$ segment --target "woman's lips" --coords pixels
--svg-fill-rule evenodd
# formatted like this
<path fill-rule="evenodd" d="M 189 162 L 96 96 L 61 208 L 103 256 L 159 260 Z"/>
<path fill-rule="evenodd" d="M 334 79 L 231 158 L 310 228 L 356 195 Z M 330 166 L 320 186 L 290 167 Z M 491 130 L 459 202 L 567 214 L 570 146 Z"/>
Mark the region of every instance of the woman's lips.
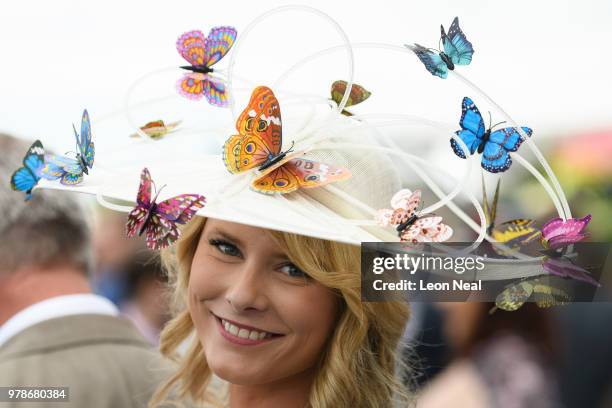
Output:
<path fill-rule="evenodd" d="M 284 335 L 264 331 L 221 318 L 211 313 L 217 323 L 220 333 L 224 338 L 232 343 L 242 345 L 257 345 L 262 344 Z"/>

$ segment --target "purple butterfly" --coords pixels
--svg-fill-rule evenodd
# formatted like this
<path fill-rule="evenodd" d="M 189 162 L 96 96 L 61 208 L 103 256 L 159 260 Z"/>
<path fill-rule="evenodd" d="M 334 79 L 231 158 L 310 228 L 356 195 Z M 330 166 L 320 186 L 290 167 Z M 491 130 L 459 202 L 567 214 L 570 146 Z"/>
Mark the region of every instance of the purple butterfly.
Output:
<path fill-rule="evenodd" d="M 581 219 L 571 218 L 573 219 L 564 220 L 560 218 L 556 218 L 549 221 L 542 227 L 542 242 L 546 248 L 555 250 L 580 241 L 588 235 L 584 231 L 592 217 L 590 214 Z"/>
<path fill-rule="evenodd" d="M 147 168 L 143 168 L 137 198 L 137 206 L 128 214 L 127 229 L 127 236 L 132 238 L 135 234 L 142 235 L 146 230 L 146 239 L 147 247 L 154 250 L 166 248 L 177 240 L 181 234 L 176 224 L 186 224 L 206 202 L 205 197 L 197 194 L 184 194 L 156 203 L 161 188 L 151 200 L 151 187 L 154 183 Z"/>

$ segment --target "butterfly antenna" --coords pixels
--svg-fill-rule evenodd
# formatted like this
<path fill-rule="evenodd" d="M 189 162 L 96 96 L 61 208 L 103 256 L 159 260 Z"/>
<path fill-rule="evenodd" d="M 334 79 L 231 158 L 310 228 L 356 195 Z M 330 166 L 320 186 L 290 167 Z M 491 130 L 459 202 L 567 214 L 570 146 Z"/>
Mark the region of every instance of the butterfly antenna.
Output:
<path fill-rule="evenodd" d="M 80 142 L 80 136 L 77 131 L 75 126 L 73 122 L 72 125 L 75 136 L 75 143 L 78 149 L 78 146 Z"/>
<path fill-rule="evenodd" d="M 154 182 L 152 182 L 154 185 L 156 192 L 154 199 L 153 198 L 152 202 L 156 202 L 157 198 L 160 194 L 163 189 L 167 186 L 166 184 L 162 185 L 160 189 L 158 191 L 157 189 Z"/>
<path fill-rule="evenodd" d="M 438 50 L 436 51 L 441 52 L 441 48 L 442 36 L 439 40 L 438 46 Z"/>
<path fill-rule="evenodd" d="M 497 123 L 492 126 L 492 128 L 501 124 L 506 123 L 506 121 L 502 121 L 502 122 Z"/>
<path fill-rule="evenodd" d="M 293 151 L 294 143 L 294 141 L 292 141 L 292 143 L 289 149 L 284 152 L 287 153 L 288 153 Z"/>

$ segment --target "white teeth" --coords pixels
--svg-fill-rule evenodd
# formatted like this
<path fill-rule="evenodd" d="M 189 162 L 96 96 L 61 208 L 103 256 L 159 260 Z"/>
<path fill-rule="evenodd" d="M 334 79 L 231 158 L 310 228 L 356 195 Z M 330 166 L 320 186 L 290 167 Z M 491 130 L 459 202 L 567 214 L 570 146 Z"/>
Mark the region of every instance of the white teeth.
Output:
<path fill-rule="evenodd" d="M 252 330 L 248 330 L 243 328 L 240 328 L 222 319 L 221 321 L 223 326 L 225 330 L 235 336 L 246 339 L 255 340 L 263 340 L 263 339 L 271 336 L 269 333 Z"/>

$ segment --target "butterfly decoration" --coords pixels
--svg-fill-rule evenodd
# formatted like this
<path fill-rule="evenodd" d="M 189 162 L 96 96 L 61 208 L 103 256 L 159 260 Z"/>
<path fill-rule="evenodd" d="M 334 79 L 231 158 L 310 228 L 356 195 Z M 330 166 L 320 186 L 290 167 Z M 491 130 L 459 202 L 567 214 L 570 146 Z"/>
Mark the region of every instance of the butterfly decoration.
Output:
<path fill-rule="evenodd" d="M 602 286 L 589 273 L 586 269 L 574 264 L 564 253 L 559 251 L 572 244 L 579 242 L 588 236 L 585 230 L 592 218 L 590 214 L 582 218 L 573 218 L 566 220 L 559 218 L 550 219 L 542 228 L 541 235 L 541 242 L 545 249 L 542 253 L 547 256 L 543 264 L 543 269 L 549 274 L 583 281 L 595 286 Z"/>
<path fill-rule="evenodd" d="M 154 183 L 147 168 L 144 168 L 141 174 L 141 179 L 137 195 L 137 206 L 129 213 L 126 226 L 128 238 L 137 234 L 141 235 L 146 231 L 146 243 L 148 248 L 155 250 L 166 248 L 176 241 L 181 234 L 176 224 L 185 224 L 191 220 L 198 210 L 204 207 L 206 201 L 204 196 L 195 194 L 183 194 L 157 203 L 156 201 L 161 189 L 151 198 L 152 194 L 151 188 Z"/>
<path fill-rule="evenodd" d="M 14 191 L 25 191 L 25 201 L 29 201 L 32 197 L 32 190 L 37 184 L 41 177 L 40 174 L 44 165 L 44 157 L 45 153 L 42 143 L 37 139 L 30 147 L 23 159 L 23 167 L 21 167 L 14 172 L 11 177 L 11 186 Z"/>
<path fill-rule="evenodd" d="M 447 34 L 443 26 L 440 26 L 441 32 L 441 38 L 440 40 L 443 44 L 444 51 L 436 50 L 424 47 L 418 44 L 410 45 L 404 45 L 413 51 L 432 75 L 445 79 L 448 74 L 448 70 L 454 70 L 455 65 L 470 65 L 474 51 L 471 42 L 469 42 L 459 26 L 458 17 L 455 17 Z"/>
<path fill-rule="evenodd" d="M 159 120 L 155 121 L 149 122 L 140 128 L 146 135 L 155 140 L 160 139 L 167 134 L 172 132 L 180 125 L 181 121 L 172 122 L 167 124 L 165 124 L 163 120 Z M 134 133 L 129 136 L 134 138 L 138 138 L 141 136 L 137 133 Z"/>
<path fill-rule="evenodd" d="M 363 102 L 371 96 L 371 92 L 367 91 L 363 86 L 353 83 L 351 89 L 351 91 L 345 105 L 345 108 L 356 105 Z M 331 98 L 335 103 L 339 105 L 345 93 L 347 85 L 347 81 L 339 80 L 333 83 L 331 87 Z M 341 113 L 346 116 L 353 116 L 353 114 L 347 110 L 343 109 Z"/>
<path fill-rule="evenodd" d="M 83 174 L 88 174 L 88 169 L 93 167 L 95 151 L 92 139 L 91 129 L 89 116 L 87 110 L 84 110 L 82 117 L 81 128 L 81 135 L 78 134 L 73 124 L 73 126 L 78 152 L 74 158 L 52 154 L 45 155 L 45 164 L 41 172 L 41 176 L 46 179 L 52 180 L 59 179 L 62 184 L 67 185 L 76 185 L 83 181 Z"/>
<path fill-rule="evenodd" d="M 555 218 L 548 221 L 541 229 L 541 241 L 545 248 L 553 250 L 560 249 L 574 243 L 578 242 L 587 237 L 585 230 L 592 218 L 590 214 L 580 219 L 574 218 L 566 220 L 559 218 Z"/>
<path fill-rule="evenodd" d="M 483 203 L 487 228 L 487 234 L 491 236 L 497 241 L 514 250 L 518 250 L 522 246 L 532 242 L 541 236 L 540 231 L 534 227 L 535 221 L 528 219 L 514 219 L 497 225 L 496 220 L 497 206 L 500 188 L 501 179 L 498 179 L 493 199 L 489 204 L 485 185 L 484 176 L 482 178 Z M 493 245 L 494 250 L 501 255 L 507 255 L 504 251 Z"/>
<path fill-rule="evenodd" d="M 395 225 L 401 242 L 409 242 L 413 243 L 422 242 L 441 242 L 449 240 L 453 233 L 452 227 L 442 223 L 442 217 L 430 214 L 425 215 L 417 214 L 417 210 L 419 206 L 421 198 L 421 190 L 416 190 L 411 193 L 410 190 L 402 189 L 395 194 L 391 200 L 391 205 L 392 209 L 383 209 L 379 210 L 375 218 L 378 224 L 382 226 Z"/>
<path fill-rule="evenodd" d="M 544 308 L 566 304 L 572 301 L 573 297 L 571 293 L 569 282 L 565 280 L 549 276 L 540 275 L 535 277 L 524 279 L 507 285 L 497 296 L 495 300 L 495 306 L 489 311 L 490 315 L 498 309 L 509 311 L 516 311 L 528 301 L 536 303 L 537 307 Z"/>
<path fill-rule="evenodd" d="M 190 65 L 179 67 L 192 72 L 185 74 L 177 83 L 177 90 L 183 96 L 193 100 L 199 100 L 205 97 L 211 105 L 222 107 L 228 106 L 228 99 L 227 90 L 222 80 L 211 75 L 214 71 L 212 66 L 224 57 L 235 42 L 237 31 L 232 27 L 223 26 L 212 28 L 207 38 L 200 30 L 189 31 L 179 37 L 176 44 L 178 52 Z"/>
<path fill-rule="evenodd" d="M 460 121 L 461 130 L 455 132 L 461 139 L 469 149 L 471 155 L 477 152 L 482 153 L 481 166 L 486 170 L 492 173 L 503 172 L 510 168 L 512 161 L 508 152 L 516 152 L 523 141 L 518 131 L 514 128 L 509 127 L 500 129 L 493 131 L 493 127 L 497 125 L 489 125 L 488 129 L 486 128 L 482 117 L 478 109 L 472 100 L 468 97 L 464 97 L 462 103 L 462 113 Z M 454 139 L 450 139 L 450 143 L 454 153 L 458 156 L 465 159 L 466 155 L 464 151 Z M 523 132 L 530 137 L 533 133 L 531 129 L 527 127 L 522 127 Z"/>
<path fill-rule="evenodd" d="M 316 188 L 332 182 L 344 180 L 350 177 L 351 173 L 347 169 L 311 160 L 304 159 L 299 153 L 288 154 L 292 149 L 282 152 L 282 129 L 281 114 L 279 102 L 270 88 L 263 86 L 259 86 L 253 91 L 248 105 L 237 119 L 236 126 L 238 134 L 229 137 L 223 146 L 223 159 L 226 167 L 230 173 L 240 173 L 252 169 L 256 169 L 256 176 L 251 183 L 251 188 L 255 191 L 266 194 L 286 194 L 302 188 Z"/>

